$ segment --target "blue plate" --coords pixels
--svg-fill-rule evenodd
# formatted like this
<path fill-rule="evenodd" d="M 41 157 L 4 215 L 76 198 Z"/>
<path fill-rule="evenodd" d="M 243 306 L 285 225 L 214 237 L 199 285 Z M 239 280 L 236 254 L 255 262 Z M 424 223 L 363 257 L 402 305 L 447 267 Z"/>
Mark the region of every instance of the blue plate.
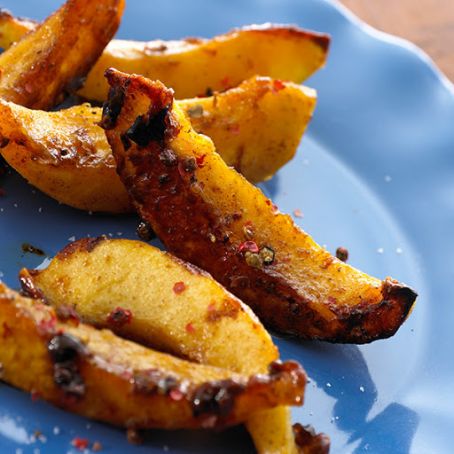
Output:
<path fill-rule="evenodd" d="M 188 35 L 212 36 L 241 25 L 268 21 L 290 23 L 330 33 L 333 39 L 328 66 L 306 83 L 318 90 L 319 100 L 315 117 L 295 159 L 262 188 L 286 213 L 300 208 L 305 216 L 295 220 L 331 251 L 341 244 L 349 248 L 352 265 L 379 277 L 391 275 L 413 286 L 419 293 L 419 301 L 409 320 L 393 338 L 360 347 L 276 339 L 284 358 L 300 359 L 311 378 L 304 408 L 295 410 L 293 419 L 311 424 L 332 436 L 332 452 L 413 453 L 453 453 L 454 404 L 453 379 L 454 312 L 450 283 L 454 278 L 454 90 L 423 53 L 410 44 L 371 29 L 334 2 L 323 0 L 242 1 L 158 0 L 151 2 L 129 0 L 119 37 L 137 39 L 176 38 Z M 134 447 L 126 442 L 123 432 L 61 411 L 41 402 L 32 402 L 29 395 L 0 384 L 0 452 L 49 453 L 71 452 L 70 440 L 76 436 L 100 441 L 107 453 L 254 452 L 245 430 L 238 428 L 219 435 L 196 432 L 150 432 L 144 446 Z M 91 215 L 62 206 L 31 188 L 18 176 L 10 173 L 5 180 L 6 197 L 0 198 L 0 270 L 6 283 L 16 287 L 19 267 L 40 265 L 42 258 L 21 253 L 21 243 L 30 242 L 52 256 L 72 238 L 105 233 L 117 237 L 135 237 L 136 217 L 123 218 Z M 3 5 L 18 14 L 43 19 L 61 1 L 3 0 Z M 38 429 L 44 436 L 33 436 Z"/>

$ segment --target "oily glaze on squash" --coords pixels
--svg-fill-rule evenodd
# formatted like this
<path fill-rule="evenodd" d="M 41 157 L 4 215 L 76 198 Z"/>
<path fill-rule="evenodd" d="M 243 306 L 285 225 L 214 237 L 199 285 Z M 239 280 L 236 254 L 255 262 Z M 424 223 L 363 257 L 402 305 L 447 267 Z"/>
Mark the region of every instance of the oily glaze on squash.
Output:
<path fill-rule="evenodd" d="M 35 109 L 49 109 L 57 103 L 65 89 L 74 90 L 80 86 L 80 78 L 87 74 L 117 30 L 119 25 L 124 6 L 124 0 L 68 0 L 53 14 L 0 55 L 0 98 Z M 0 18 L 2 40 L 4 45 L 16 41 L 20 32 L 18 21 L 8 20 L 4 13 Z M 24 27 L 31 26 L 29 21 Z"/>
<path fill-rule="evenodd" d="M 272 363 L 267 374 L 248 376 L 233 373 L 228 370 L 193 363 L 149 349 L 118 337 L 108 330 L 99 330 L 79 322 L 73 317 L 60 313 L 66 320 L 58 318 L 55 310 L 42 302 L 23 297 L 0 284 L 0 320 L 2 380 L 67 410 L 95 419 L 123 427 L 172 429 L 179 428 L 221 427 L 242 422 L 253 412 L 280 404 L 300 404 L 306 380 L 304 372 L 296 362 Z M 116 324 L 123 319 L 115 317 Z"/>
<path fill-rule="evenodd" d="M 172 92 L 159 82 L 153 82 L 143 77 L 121 73 L 112 69 L 105 73 L 111 86 L 110 103 L 106 108 L 103 123 L 117 163 L 118 172 L 142 218 L 148 221 L 168 249 L 176 255 L 210 272 L 218 281 L 248 304 L 265 324 L 278 331 L 307 339 L 320 339 L 336 342 L 364 343 L 392 336 L 406 319 L 417 295 L 407 286 L 389 278 L 382 281 L 341 262 L 320 246 L 306 233 L 296 226 L 290 217 L 279 212 L 272 202 L 234 170 L 228 167 L 216 152 L 211 139 L 196 133 L 177 104 L 173 102 Z"/>

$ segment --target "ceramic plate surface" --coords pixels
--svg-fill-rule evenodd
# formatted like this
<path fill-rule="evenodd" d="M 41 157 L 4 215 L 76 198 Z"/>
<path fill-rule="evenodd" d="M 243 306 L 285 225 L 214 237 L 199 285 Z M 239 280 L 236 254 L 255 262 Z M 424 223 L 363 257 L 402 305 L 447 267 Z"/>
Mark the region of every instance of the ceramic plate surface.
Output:
<path fill-rule="evenodd" d="M 284 358 L 300 359 L 310 377 L 305 407 L 294 411 L 294 420 L 309 423 L 331 436 L 333 453 L 453 453 L 452 431 L 454 427 L 453 354 L 454 301 L 450 285 L 454 278 L 454 90 L 422 53 L 407 43 L 370 29 L 333 2 L 322 0 L 227 0 L 212 2 L 197 0 L 155 0 L 151 2 L 129 0 L 119 37 L 132 39 L 175 38 L 198 35 L 209 37 L 240 25 L 268 22 L 291 23 L 332 34 L 332 46 L 327 67 L 306 83 L 318 90 L 319 100 L 314 118 L 295 159 L 262 188 L 285 213 L 299 208 L 305 215 L 295 221 L 333 252 L 340 244 L 350 249 L 350 263 L 369 273 L 383 278 L 389 274 L 413 286 L 420 296 L 411 317 L 393 338 L 361 347 L 276 339 Z M 75 453 L 69 442 L 76 436 L 101 441 L 105 453 L 250 453 L 254 451 L 245 430 L 238 427 L 223 434 L 149 432 L 144 446 L 129 446 L 122 431 L 72 415 L 39 401 L 32 402 L 29 395 L 0 384 L 0 453 Z M 19 267 L 39 265 L 43 259 L 20 251 L 25 241 L 41 248 L 51 257 L 72 238 L 103 234 L 135 238 L 136 217 L 94 216 L 65 207 L 34 190 L 13 173 L 2 182 L 7 195 L 0 198 L 0 271 L 6 284 L 16 287 Z M 2 4 L 16 14 L 41 19 L 57 7 L 60 0 L 3 0 Z M 35 441 L 33 434 L 38 429 L 45 437 Z"/>

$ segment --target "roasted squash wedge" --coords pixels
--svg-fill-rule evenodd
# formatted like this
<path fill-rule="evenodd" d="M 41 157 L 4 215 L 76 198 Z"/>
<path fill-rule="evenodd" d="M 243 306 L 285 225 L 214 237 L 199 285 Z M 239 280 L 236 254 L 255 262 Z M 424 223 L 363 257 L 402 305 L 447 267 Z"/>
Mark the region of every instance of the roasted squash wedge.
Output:
<path fill-rule="evenodd" d="M 248 376 L 233 373 L 228 370 L 193 363 L 154 351 L 116 336 L 110 330 L 99 330 L 70 318 L 66 321 L 58 318 L 54 309 L 37 301 L 23 297 L 0 284 L 0 319 L 2 380 L 24 390 L 29 391 L 58 406 L 91 418 L 124 427 L 173 429 L 178 428 L 222 427 L 243 422 L 253 411 L 281 404 L 300 404 L 306 380 L 304 372 L 296 362 L 272 363 L 267 374 Z"/>
<path fill-rule="evenodd" d="M 85 104 L 54 112 L 50 112 L 28 109 L 13 103 L 0 100 L 0 147 L 0 153 L 9 164 L 31 184 L 60 202 L 82 210 L 98 212 L 123 213 L 132 211 L 126 190 L 117 175 L 111 149 L 102 130 L 98 125 L 101 117 L 101 109 Z"/>
<path fill-rule="evenodd" d="M 100 327 L 108 327 L 122 336 L 199 363 L 226 368 L 240 374 L 253 374 L 266 372 L 269 364 L 278 359 L 278 352 L 269 335 L 249 308 L 228 292 L 203 271 L 153 247 L 138 241 L 99 238 L 80 240 L 70 244 L 57 255 L 45 270 L 22 270 L 20 276 L 24 293 L 34 297 L 42 297 L 58 311 L 68 311 L 74 313 L 84 321 Z M 250 416 L 247 424 L 259 453 L 294 453 L 296 449 L 292 428 L 290 411 L 286 406 L 259 412 Z M 129 323 L 114 323 L 111 315 L 120 307 L 134 315 Z"/>
<path fill-rule="evenodd" d="M 109 328 L 119 335 L 163 351 L 204 364 L 226 368 L 242 374 L 265 372 L 269 364 L 280 357 L 268 333 L 249 307 L 228 292 L 205 272 L 141 241 L 100 237 L 82 239 L 71 243 L 55 256 L 47 268 L 40 270 L 21 270 L 22 291 L 30 296 L 41 296 L 56 309 L 68 307 L 77 312 L 83 322 L 103 328 Z M 116 324 L 109 316 L 118 306 L 133 313 L 132 319 L 127 324 Z"/>
<path fill-rule="evenodd" d="M 336 342 L 364 343 L 393 335 L 408 316 L 417 294 L 407 286 L 389 278 L 382 281 L 359 271 L 335 258 L 292 222 L 290 217 L 279 212 L 272 202 L 234 170 L 228 167 L 216 152 L 210 139 L 195 132 L 183 112 L 173 100 L 172 92 L 159 82 L 153 82 L 141 76 L 125 74 L 112 69 L 105 73 L 111 86 L 109 105 L 105 108 L 103 123 L 117 163 L 118 172 L 142 218 L 148 221 L 169 250 L 179 257 L 209 271 L 218 281 L 248 304 L 266 325 L 280 332 L 287 333 L 306 339 L 320 339 Z"/>
<path fill-rule="evenodd" d="M 288 82 L 262 77 L 253 77 L 234 88 L 213 96 L 178 101 L 179 106 L 190 118 L 191 124 L 195 131 L 209 136 L 213 141 L 217 151 L 228 165 L 233 167 L 250 181 L 255 183 L 269 179 L 280 168 L 293 158 L 305 130 L 312 116 L 316 101 L 316 94 L 314 90 Z"/>
<path fill-rule="evenodd" d="M 117 30 L 124 7 L 124 0 L 99 0 L 95 2 L 88 0 L 68 0 L 63 6 L 23 38 L 0 55 L 0 98 L 8 100 L 27 107 L 45 110 L 54 106 L 65 89 L 70 88 L 75 89 L 81 78 L 89 71 Z M 11 26 L 11 22 L 6 21 L 11 27 L 2 30 L 4 45 L 18 38 L 19 26 Z M 6 33 L 11 33 L 11 37 L 6 40 Z"/>
<path fill-rule="evenodd" d="M 92 70 L 79 94 L 88 99 L 101 101 L 105 100 L 108 88 L 104 78 L 104 70 L 111 66 L 123 71 L 139 73 L 154 79 L 158 79 L 174 89 L 176 98 L 188 98 L 206 94 L 207 92 L 223 90 L 236 86 L 246 79 L 256 75 L 261 75 L 300 83 L 325 64 L 330 40 L 328 35 L 305 30 L 290 26 L 265 24 L 260 26 L 254 26 L 237 29 L 209 40 L 192 38 L 180 41 L 155 41 L 145 42 L 114 40 L 109 44 Z M 0 44 L 4 47 L 18 39 L 21 30 L 25 32 L 34 28 L 33 22 L 8 16 L 0 17 Z"/>
<path fill-rule="evenodd" d="M 127 193 L 116 172 L 115 162 L 104 132 L 98 125 L 101 118 L 101 109 L 85 104 L 54 112 L 31 110 L 10 102 L 0 100 L 0 135 L 2 139 L 0 152 L 10 165 L 33 185 L 60 202 L 83 210 L 116 213 L 122 213 L 132 210 Z M 253 182 L 268 178 L 293 157 L 315 105 L 315 94 L 312 90 L 292 84 L 258 77 L 244 82 L 238 87 L 211 97 L 178 101 L 189 117 L 196 130 L 213 138 L 218 151 L 228 164 L 234 166 Z"/>

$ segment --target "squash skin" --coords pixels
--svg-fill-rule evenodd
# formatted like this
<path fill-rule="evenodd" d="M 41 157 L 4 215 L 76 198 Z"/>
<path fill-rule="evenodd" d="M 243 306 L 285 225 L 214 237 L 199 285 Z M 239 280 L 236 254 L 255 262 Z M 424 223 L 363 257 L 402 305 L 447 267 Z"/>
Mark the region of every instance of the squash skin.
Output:
<path fill-rule="evenodd" d="M 115 126 L 105 131 L 116 160 L 118 172 L 141 216 L 148 221 L 168 249 L 177 256 L 210 272 L 219 282 L 249 305 L 265 325 L 277 331 L 306 339 L 318 339 L 332 342 L 365 343 L 392 336 L 406 319 L 417 296 L 409 287 L 390 278 L 380 281 L 338 260 L 318 245 L 310 236 L 295 225 L 290 216 L 281 214 L 264 195 L 233 170 L 228 168 L 216 152 L 210 139 L 195 132 L 177 104 L 173 102 L 173 93 L 160 83 L 150 81 L 141 76 L 129 75 L 111 69 L 105 72 L 113 91 L 123 91 L 124 97 L 121 113 L 110 122 Z M 142 136 L 138 136 L 142 124 L 150 125 Z M 167 177 L 162 185 L 163 174 Z"/>
<path fill-rule="evenodd" d="M 245 376 L 223 369 L 191 363 L 144 347 L 116 336 L 110 330 L 98 330 L 90 326 L 58 319 L 54 309 L 38 301 L 23 297 L 0 284 L 0 331 L 2 338 L 0 361 L 3 367 L 2 380 L 12 385 L 34 394 L 62 408 L 87 417 L 122 427 L 175 429 L 179 428 L 224 427 L 242 422 L 255 410 L 272 407 L 280 403 L 290 404 L 300 402 L 303 394 L 306 378 L 303 370 L 295 363 L 271 364 L 269 375 Z M 214 397 L 222 389 L 229 397 L 225 404 L 218 407 L 202 400 L 211 395 Z"/>
<path fill-rule="evenodd" d="M 33 185 L 60 202 L 82 210 L 97 212 L 124 213 L 133 211 L 127 192 L 117 175 L 115 161 L 103 130 L 98 124 L 103 113 L 100 108 L 84 104 L 55 112 L 32 110 L 7 101 L 0 100 L 0 153 L 12 167 Z M 212 136 L 219 152 L 229 165 L 236 166 L 246 177 L 255 182 L 268 178 L 293 157 L 303 133 L 312 115 L 316 98 L 313 90 L 290 83 L 255 76 L 238 87 L 210 97 L 178 101 L 189 116 L 194 127 L 201 133 Z"/>
<path fill-rule="evenodd" d="M 0 55 L 0 98 L 31 108 L 46 110 L 56 105 L 61 98 L 63 91 L 74 89 L 80 82 L 80 78 L 87 74 L 117 30 L 124 7 L 124 0 L 104 0 L 95 2 L 88 0 L 68 0 L 59 9 L 33 30 Z"/>

